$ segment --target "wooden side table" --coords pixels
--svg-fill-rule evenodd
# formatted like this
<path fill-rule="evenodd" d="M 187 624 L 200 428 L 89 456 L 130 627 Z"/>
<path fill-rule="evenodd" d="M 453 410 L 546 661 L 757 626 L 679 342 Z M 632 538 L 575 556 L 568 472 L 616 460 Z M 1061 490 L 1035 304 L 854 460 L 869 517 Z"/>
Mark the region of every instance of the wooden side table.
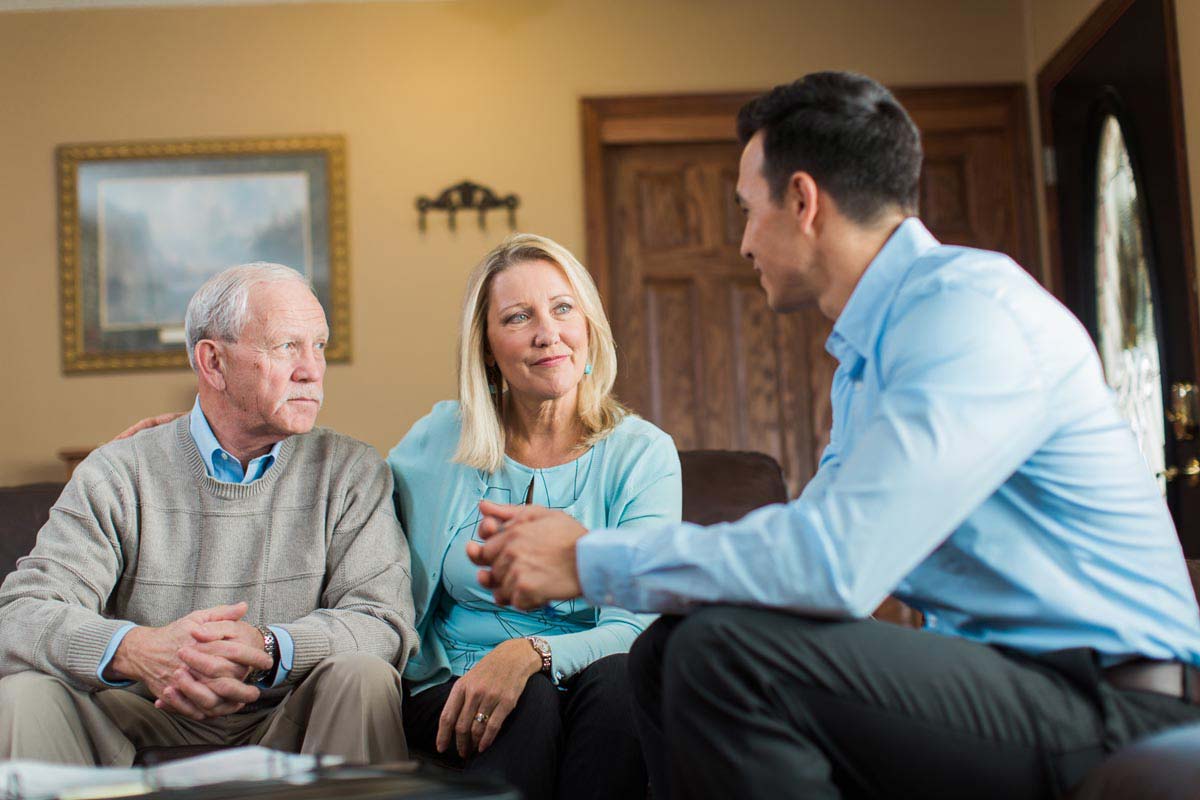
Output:
<path fill-rule="evenodd" d="M 64 464 L 66 480 L 70 480 L 75 469 L 81 461 L 85 459 L 95 447 L 76 447 L 74 448 L 63 448 L 58 451 L 57 456 Z"/>

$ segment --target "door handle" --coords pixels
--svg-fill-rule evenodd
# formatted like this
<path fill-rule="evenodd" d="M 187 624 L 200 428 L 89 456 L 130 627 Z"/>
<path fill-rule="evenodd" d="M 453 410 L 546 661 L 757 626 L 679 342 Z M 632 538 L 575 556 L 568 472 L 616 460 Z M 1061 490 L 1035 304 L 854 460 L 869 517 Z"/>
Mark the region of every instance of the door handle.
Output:
<path fill-rule="evenodd" d="M 1195 437 L 1197 430 L 1197 385 L 1190 382 L 1178 382 L 1171 385 L 1170 390 L 1170 406 L 1166 413 L 1166 417 L 1172 426 L 1174 438 L 1178 441 L 1190 441 Z"/>
<path fill-rule="evenodd" d="M 1190 487 L 1200 486 L 1200 459 L 1193 457 L 1180 467 L 1173 466 L 1169 467 L 1159 474 L 1168 482 L 1172 482 L 1181 476 L 1186 479 L 1186 484 Z"/>

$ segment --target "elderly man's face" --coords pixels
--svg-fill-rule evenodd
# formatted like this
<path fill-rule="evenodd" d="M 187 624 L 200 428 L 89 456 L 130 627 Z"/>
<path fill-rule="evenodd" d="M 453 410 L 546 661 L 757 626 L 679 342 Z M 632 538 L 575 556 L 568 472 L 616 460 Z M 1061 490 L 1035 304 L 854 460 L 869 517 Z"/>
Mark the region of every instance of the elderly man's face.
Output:
<path fill-rule="evenodd" d="M 313 427 L 323 400 L 323 378 L 326 366 L 324 352 L 329 333 L 323 309 L 309 289 L 300 282 L 258 283 L 250 289 L 248 320 L 236 342 L 227 346 L 226 392 L 237 416 L 237 422 L 245 433 L 282 438 L 288 435 L 307 433 Z"/>

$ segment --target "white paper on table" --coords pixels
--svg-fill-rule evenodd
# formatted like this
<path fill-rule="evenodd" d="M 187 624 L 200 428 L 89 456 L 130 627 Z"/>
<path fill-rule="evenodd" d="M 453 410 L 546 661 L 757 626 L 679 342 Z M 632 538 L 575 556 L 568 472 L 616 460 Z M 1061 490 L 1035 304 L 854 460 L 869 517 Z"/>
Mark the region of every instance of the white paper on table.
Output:
<path fill-rule="evenodd" d="M 302 779 L 318 766 L 318 756 L 287 753 L 256 746 L 228 749 L 146 768 L 80 767 L 24 760 L 0 762 L 0 800 L 79 800 L 137 795 L 163 788 L 180 788 L 234 781 Z M 332 756 L 320 756 L 320 766 L 332 766 L 342 763 L 344 759 Z"/>
<path fill-rule="evenodd" d="M 0 797 L 4 800 L 30 800 L 34 798 L 51 798 L 65 796 L 82 798 L 86 795 L 74 791 L 83 789 L 103 791 L 111 787 L 116 791 L 105 794 L 86 793 L 87 797 L 119 796 L 144 793 L 149 790 L 145 783 L 145 770 L 141 768 L 108 768 L 72 766 L 25 760 L 0 762 Z"/>

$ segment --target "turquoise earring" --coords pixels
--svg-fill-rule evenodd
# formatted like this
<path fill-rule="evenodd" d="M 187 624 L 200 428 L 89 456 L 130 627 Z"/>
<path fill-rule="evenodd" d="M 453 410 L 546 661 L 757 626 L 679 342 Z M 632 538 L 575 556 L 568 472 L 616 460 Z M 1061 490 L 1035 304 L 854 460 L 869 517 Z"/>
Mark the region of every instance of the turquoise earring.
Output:
<path fill-rule="evenodd" d="M 593 367 L 591 363 L 586 363 L 584 370 L 584 375 L 590 375 L 593 371 Z"/>

